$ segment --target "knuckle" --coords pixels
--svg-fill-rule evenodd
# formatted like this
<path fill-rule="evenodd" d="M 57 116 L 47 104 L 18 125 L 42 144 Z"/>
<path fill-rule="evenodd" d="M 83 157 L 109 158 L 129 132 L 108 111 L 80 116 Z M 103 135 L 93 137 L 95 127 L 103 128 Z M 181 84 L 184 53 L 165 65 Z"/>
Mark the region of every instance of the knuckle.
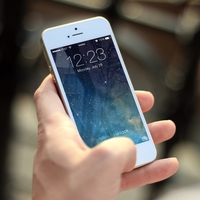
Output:
<path fill-rule="evenodd" d="M 106 161 L 111 161 L 115 158 L 115 154 L 113 150 L 109 148 L 105 148 L 102 144 L 102 146 L 100 145 L 96 147 L 93 152 L 93 156 L 97 157 L 99 159 Z"/>

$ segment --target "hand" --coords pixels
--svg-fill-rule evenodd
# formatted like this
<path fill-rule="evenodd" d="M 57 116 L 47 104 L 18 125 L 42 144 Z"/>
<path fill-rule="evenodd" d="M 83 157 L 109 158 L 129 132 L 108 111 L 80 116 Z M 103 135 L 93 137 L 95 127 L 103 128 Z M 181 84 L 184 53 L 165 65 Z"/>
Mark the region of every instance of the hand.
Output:
<path fill-rule="evenodd" d="M 167 178 L 174 174 L 178 168 L 178 162 L 175 158 L 171 158 L 155 161 L 147 165 L 140 168 L 134 169 L 136 157 L 136 147 L 132 141 L 128 138 L 119 137 L 106 140 L 93 148 L 87 147 L 80 137 L 74 125 L 66 113 L 52 80 L 51 76 L 48 76 L 43 82 L 36 92 L 35 97 L 36 107 L 38 119 L 38 147 L 35 154 L 33 172 L 33 200 L 111 200 L 115 200 L 121 191 L 141 186 L 147 184 L 156 182 Z M 159 143 L 171 138 L 175 132 L 175 126 L 173 122 L 169 121 L 161 121 L 149 124 L 149 128 L 155 143 Z M 136 93 L 142 109 L 145 113 L 153 106 L 154 100 L 150 92 L 141 92 Z"/>

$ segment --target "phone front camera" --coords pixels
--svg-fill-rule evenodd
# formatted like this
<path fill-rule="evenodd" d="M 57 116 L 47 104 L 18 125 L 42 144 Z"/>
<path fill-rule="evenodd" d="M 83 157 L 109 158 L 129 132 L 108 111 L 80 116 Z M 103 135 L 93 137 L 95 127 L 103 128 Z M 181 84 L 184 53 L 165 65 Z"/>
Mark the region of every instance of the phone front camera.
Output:
<path fill-rule="evenodd" d="M 78 28 L 75 28 L 76 31 Z"/>
<path fill-rule="evenodd" d="M 70 38 L 70 36 L 67 37 Z"/>

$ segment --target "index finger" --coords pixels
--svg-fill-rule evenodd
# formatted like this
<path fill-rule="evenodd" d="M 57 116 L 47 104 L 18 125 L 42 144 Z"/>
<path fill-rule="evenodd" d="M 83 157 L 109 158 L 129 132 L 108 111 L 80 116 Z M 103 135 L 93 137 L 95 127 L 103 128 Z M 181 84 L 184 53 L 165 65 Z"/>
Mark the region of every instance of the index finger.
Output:
<path fill-rule="evenodd" d="M 44 119 L 43 118 L 43 117 L 48 116 L 52 113 L 59 112 L 63 114 L 66 114 L 66 112 L 61 101 L 61 100 L 58 95 L 57 92 L 56 88 L 53 82 L 52 77 L 51 75 L 48 75 L 43 81 L 40 86 L 36 91 L 34 95 L 35 102 L 36 104 L 36 108 L 39 121 L 40 120 Z M 41 118 L 42 116 L 42 119 Z"/>
<path fill-rule="evenodd" d="M 143 112 L 147 112 L 148 111 L 153 107 L 154 103 L 154 96 L 152 95 L 153 94 L 147 91 L 135 91 L 137 97 L 140 105 Z"/>

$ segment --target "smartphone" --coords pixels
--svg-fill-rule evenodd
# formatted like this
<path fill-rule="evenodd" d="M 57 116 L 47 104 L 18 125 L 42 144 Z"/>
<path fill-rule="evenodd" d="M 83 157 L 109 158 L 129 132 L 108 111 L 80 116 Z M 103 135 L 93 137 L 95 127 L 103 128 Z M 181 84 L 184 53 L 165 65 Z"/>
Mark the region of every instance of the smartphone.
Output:
<path fill-rule="evenodd" d="M 103 141 L 109 138 L 123 136 L 128 137 L 133 140 L 137 147 L 136 167 L 152 162 L 156 157 L 156 149 L 136 96 L 126 68 L 109 22 L 104 17 L 97 17 L 47 29 L 42 33 L 41 40 L 44 53 L 50 70 L 61 96 L 64 105 L 68 113 L 75 124 L 83 141 L 91 148 Z"/>

